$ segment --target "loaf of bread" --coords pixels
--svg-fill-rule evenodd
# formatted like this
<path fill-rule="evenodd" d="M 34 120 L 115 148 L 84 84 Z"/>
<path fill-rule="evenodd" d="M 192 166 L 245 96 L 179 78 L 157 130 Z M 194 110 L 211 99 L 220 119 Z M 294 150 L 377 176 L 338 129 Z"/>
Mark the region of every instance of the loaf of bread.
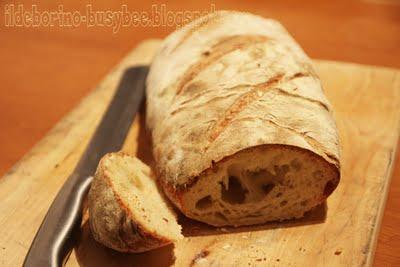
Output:
<path fill-rule="evenodd" d="M 245 13 L 226 11 L 220 11 L 201 18 L 176 31 L 167 37 L 153 60 L 147 81 L 147 124 L 152 134 L 153 150 L 158 176 L 167 195 L 186 216 L 216 226 L 231 225 L 235 226 L 255 224 L 301 217 L 308 211 L 325 200 L 338 185 L 340 174 L 338 136 L 330 104 L 325 96 L 319 79 L 311 61 L 283 27 L 276 21 Z"/>
<path fill-rule="evenodd" d="M 112 153 L 104 156 L 100 162 L 90 189 L 88 198 L 89 220 L 91 231 L 95 240 L 110 248 L 123 252 L 141 252 L 151 250 L 168 244 L 181 238 L 181 226 L 177 223 L 174 212 L 163 198 L 163 194 L 159 192 L 153 176 L 148 166 L 137 159 L 122 153 Z"/>

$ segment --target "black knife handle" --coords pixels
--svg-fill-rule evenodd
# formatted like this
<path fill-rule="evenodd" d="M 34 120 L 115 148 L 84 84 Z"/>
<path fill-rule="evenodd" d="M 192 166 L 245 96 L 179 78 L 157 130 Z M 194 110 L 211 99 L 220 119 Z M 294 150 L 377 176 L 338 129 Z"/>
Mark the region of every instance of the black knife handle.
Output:
<path fill-rule="evenodd" d="M 82 214 L 81 210 L 83 201 L 91 183 L 92 177 L 88 177 L 82 182 L 78 183 L 79 176 L 73 174 L 66 182 L 61 189 L 50 207 L 37 233 L 25 259 L 23 266 L 27 267 L 58 266 L 62 266 L 69 253 L 70 253 L 74 244 L 74 230 L 79 228 Z"/>

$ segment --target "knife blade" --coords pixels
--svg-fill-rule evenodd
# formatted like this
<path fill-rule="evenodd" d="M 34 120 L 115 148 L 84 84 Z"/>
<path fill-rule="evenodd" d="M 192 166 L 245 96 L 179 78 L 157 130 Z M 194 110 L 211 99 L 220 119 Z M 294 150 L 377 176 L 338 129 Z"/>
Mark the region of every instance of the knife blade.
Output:
<path fill-rule="evenodd" d="M 104 154 L 120 150 L 144 96 L 145 81 L 149 67 L 143 66 L 137 66 L 126 69 L 122 76 L 113 98 L 110 103 L 86 149 L 72 173 L 61 188 L 49 209 L 35 237 L 25 258 L 23 266 L 30 267 L 62 266 L 65 262 L 72 249 L 74 242 L 74 237 L 79 229 L 82 217 L 82 203 L 90 186 L 92 180 L 92 176 L 96 169 L 99 161 Z"/>

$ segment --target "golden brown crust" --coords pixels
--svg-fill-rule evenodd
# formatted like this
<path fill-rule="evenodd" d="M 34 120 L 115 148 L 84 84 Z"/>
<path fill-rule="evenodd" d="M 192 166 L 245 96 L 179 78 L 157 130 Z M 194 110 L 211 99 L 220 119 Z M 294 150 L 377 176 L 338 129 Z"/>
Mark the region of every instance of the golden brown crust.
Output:
<path fill-rule="evenodd" d="M 185 71 L 185 73 L 181 76 L 176 90 L 176 94 L 179 95 L 184 92 L 184 87 L 191 81 L 203 70 L 220 59 L 223 56 L 236 50 L 244 49 L 250 46 L 260 43 L 268 41 L 268 39 L 266 36 L 256 35 L 238 35 L 234 36 L 231 36 L 220 39 L 210 50 L 202 54 L 206 56 L 202 60 L 193 65 Z"/>
<path fill-rule="evenodd" d="M 271 78 L 267 81 L 260 84 L 255 85 L 250 91 L 243 94 L 225 111 L 223 116 L 215 123 L 209 131 L 209 137 L 210 143 L 209 147 L 217 138 L 235 118 L 245 107 L 249 105 L 254 101 L 258 99 L 269 89 L 276 84 L 282 79 L 284 75 L 280 73 Z"/>

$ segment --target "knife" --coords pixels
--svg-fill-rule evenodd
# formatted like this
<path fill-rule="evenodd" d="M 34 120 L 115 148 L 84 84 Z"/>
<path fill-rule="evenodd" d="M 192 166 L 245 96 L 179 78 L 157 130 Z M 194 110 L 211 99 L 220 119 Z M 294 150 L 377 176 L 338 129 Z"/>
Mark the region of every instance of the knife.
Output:
<path fill-rule="evenodd" d="M 104 154 L 120 150 L 144 96 L 145 81 L 149 67 L 144 66 L 130 67 L 124 72 L 117 89 L 103 117 L 87 147 L 74 170 L 62 187 L 51 205 L 37 233 L 25 258 L 23 266 L 28 267 L 33 267 L 62 266 L 66 261 L 74 245 L 74 238 L 80 227 L 82 216 L 82 204 L 90 185 L 99 161 Z"/>

